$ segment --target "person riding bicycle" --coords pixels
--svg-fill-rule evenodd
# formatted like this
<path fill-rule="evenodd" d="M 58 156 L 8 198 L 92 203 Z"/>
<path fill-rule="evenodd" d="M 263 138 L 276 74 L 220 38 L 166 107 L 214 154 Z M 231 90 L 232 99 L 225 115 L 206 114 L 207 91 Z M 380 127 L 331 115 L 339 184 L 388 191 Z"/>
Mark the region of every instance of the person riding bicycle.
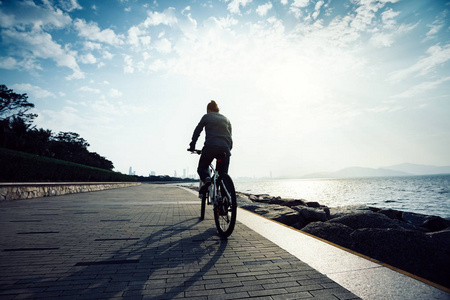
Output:
<path fill-rule="evenodd" d="M 191 143 L 189 145 L 189 151 L 195 150 L 195 145 L 204 127 L 205 128 L 206 136 L 204 145 L 198 165 L 197 171 L 202 182 L 204 183 L 199 192 L 201 194 L 207 191 L 208 188 L 211 184 L 211 179 L 208 168 L 214 158 L 218 158 L 217 168 L 219 175 L 228 174 L 228 170 L 230 161 L 231 151 L 233 145 L 232 136 L 232 129 L 230 121 L 223 115 L 219 113 L 219 108 L 217 104 L 214 100 L 207 104 L 207 114 L 204 115 L 196 127 L 193 134 Z"/>

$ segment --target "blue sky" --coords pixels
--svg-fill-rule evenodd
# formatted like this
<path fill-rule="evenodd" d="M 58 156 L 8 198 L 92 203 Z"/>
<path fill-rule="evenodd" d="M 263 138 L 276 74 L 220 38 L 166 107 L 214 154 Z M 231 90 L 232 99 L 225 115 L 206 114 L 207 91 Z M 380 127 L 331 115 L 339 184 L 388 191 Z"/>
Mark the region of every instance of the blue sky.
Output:
<path fill-rule="evenodd" d="M 185 169 L 194 174 L 198 157 L 185 153 L 194 128 L 204 113 L 209 100 L 214 99 L 233 125 L 234 147 L 230 171 L 232 176 L 293 176 L 320 171 L 334 171 L 348 166 L 381 167 L 406 162 L 419 164 L 450 165 L 450 1 L 402 0 L 327 1 L 293 0 L 152 1 L 126 0 L 95 1 L 70 0 L 0 1 L 0 82 L 20 93 L 27 93 L 38 115 L 34 125 L 55 131 L 75 131 L 90 143 L 90 149 L 110 159 L 118 171 L 127 173 L 130 166 L 141 176 L 154 171 L 159 174 L 181 175 Z"/>

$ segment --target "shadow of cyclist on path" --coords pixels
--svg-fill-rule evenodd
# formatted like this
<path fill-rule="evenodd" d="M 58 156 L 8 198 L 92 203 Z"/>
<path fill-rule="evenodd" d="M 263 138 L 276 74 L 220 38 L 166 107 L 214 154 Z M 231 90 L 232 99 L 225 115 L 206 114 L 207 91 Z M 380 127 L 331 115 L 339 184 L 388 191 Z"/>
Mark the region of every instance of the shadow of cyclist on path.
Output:
<path fill-rule="evenodd" d="M 214 266 L 222 256 L 227 246 L 227 240 L 221 240 L 213 227 L 199 226 L 198 218 L 191 218 L 169 226 L 165 225 L 143 225 L 154 231 L 147 237 L 136 242 L 126 245 L 104 259 L 93 262 L 83 262 L 73 267 L 73 273 L 54 282 L 49 281 L 45 277 L 30 279 L 37 286 L 48 286 L 46 292 L 54 292 L 56 296 L 70 296 L 76 299 L 109 298 L 128 296 L 132 297 L 150 299 L 171 299 L 189 290 L 195 290 L 195 286 Z M 39 292 L 27 295 L 26 299 L 31 299 L 42 296 Z"/>

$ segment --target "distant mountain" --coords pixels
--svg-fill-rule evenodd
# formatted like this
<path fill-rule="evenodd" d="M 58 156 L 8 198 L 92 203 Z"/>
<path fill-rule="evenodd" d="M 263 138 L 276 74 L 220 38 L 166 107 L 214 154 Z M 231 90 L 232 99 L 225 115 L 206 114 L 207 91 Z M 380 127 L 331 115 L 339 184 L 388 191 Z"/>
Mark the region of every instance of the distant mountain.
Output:
<path fill-rule="evenodd" d="M 406 164 L 401 164 L 392 166 L 375 169 L 376 168 L 352 167 L 347 168 L 334 172 L 326 172 L 314 173 L 303 176 L 303 178 L 348 178 L 371 177 L 405 176 L 421 175 L 444 174 L 450 174 L 450 166 L 441 166 L 443 167 L 427 165 L 410 164 L 404 163 Z"/>
<path fill-rule="evenodd" d="M 421 175 L 442 174 L 450 174 L 450 166 L 439 166 L 427 165 L 413 164 L 406 163 L 402 164 L 385 167 L 383 168 L 393 170 L 409 173 L 416 175 Z"/>

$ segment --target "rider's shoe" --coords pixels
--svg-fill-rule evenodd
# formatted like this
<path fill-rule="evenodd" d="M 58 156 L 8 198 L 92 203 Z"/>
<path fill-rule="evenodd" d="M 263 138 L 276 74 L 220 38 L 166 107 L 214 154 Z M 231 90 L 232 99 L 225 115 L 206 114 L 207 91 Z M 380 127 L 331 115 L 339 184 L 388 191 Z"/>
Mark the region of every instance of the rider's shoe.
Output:
<path fill-rule="evenodd" d="M 201 187 L 199 191 L 199 194 L 205 194 L 208 190 L 209 186 L 211 186 L 211 180 L 210 178 L 206 178 L 205 182 L 204 183 Z"/>

